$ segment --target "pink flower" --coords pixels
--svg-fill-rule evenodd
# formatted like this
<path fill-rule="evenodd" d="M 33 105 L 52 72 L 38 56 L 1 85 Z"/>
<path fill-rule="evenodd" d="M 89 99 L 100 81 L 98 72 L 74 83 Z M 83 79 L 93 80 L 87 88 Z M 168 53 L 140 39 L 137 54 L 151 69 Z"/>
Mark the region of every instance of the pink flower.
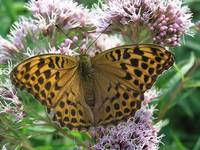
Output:
<path fill-rule="evenodd" d="M 0 88 L 0 96 L 1 100 L 0 105 L 0 114 L 3 113 L 11 114 L 11 115 L 15 116 L 16 121 L 18 121 L 22 120 L 25 115 L 23 105 L 16 94 L 16 92 L 12 87 L 9 82 L 7 82 L 7 86 L 2 86 Z M 5 85 L 5 83 L 3 84 Z"/>
<path fill-rule="evenodd" d="M 191 22 L 191 18 L 192 16 L 188 7 L 184 6 L 181 5 L 183 5 L 181 0 L 177 0 L 175 1 L 169 0 L 168 3 L 162 3 L 159 8 L 155 10 L 154 14 L 153 14 L 151 19 L 149 22 L 149 28 L 150 28 L 153 35 L 153 41 L 158 44 L 163 45 L 172 46 L 176 46 L 180 45 L 181 40 L 181 36 L 185 34 L 190 34 L 189 32 L 189 28 L 193 25 Z"/>
<path fill-rule="evenodd" d="M 32 0 L 27 4 L 27 8 L 32 12 L 35 19 L 38 20 L 38 25 L 39 23 L 40 28 L 49 28 L 50 31 L 53 26 L 57 25 L 65 29 L 69 29 L 73 28 L 86 26 L 88 23 L 88 10 L 81 5 L 78 5 L 78 3 L 71 0 L 65 1 L 67 0 L 42 0 L 34 1 L 36 0 Z"/>
<path fill-rule="evenodd" d="M 137 111 L 134 117 L 130 118 L 129 118 L 127 122 L 123 122 L 119 124 L 115 127 L 113 127 L 106 129 L 99 129 L 98 133 L 99 135 L 97 142 L 93 147 L 96 150 L 100 150 L 104 149 L 111 150 L 115 149 L 126 150 L 142 150 L 140 149 L 149 150 L 156 150 L 159 148 L 159 144 L 163 135 L 158 136 L 158 133 L 160 129 L 157 125 L 153 125 L 152 121 L 152 117 L 154 109 L 154 107 L 149 108 L 144 106 L 139 110 Z"/>
<path fill-rule="evenodd" d="M 143 105 L 148 105 L 149 104 L 154 100 L 159 97 L 161 92 L 155 89 L 155 87 L 150 88 L 152 89 L 147 90 L 144 94 L 144 98 Z"/>
<path fill-rule="evenodd" d="M 100 127 L 96 132 L 92 132 L 92 135 L 97 138 L 97 142 L 93 147 L 94 149 L 99 150 L 105 149 L 110 150 L 116 149 L 125 150 L 142 150 L 140 149 L 149 150 L 156 150 L 159 148 L 159 144 L 163 135 L 159 136 L 159 132 L 160 128 L 157 124 L 153 124 L 153 117 L 154 107 L 149 107 L 146 102 L 151 100 L 158 96 L 156 91 L 152 91 L 151 93 L 151 90 L 146 93 L 144 102 L 141 109 L 137 111 L 135 115 L 127 120 L 126 122 L 122 122 L 117 125 L 116 127 L 106 128 L 107 129 Z"/>
<path fill-rule="evenodd" d="M 19 51 L 16 46 L 9 41 L 0 36 L 0 64 L 5 63 L 6 63 L 10 56 L 14 53 L 19 52 Z"/>
<path fill-rule="evenodd" d="M 39 38 L 39 35 L 40 31 L 36 25 L 35 24 L 34 20 L 23 17 L 22 16 L 19 20 L 12 25 L 11 30 L 9 36 L 8 36 L 12 44 L 20 50 L 25 50 L 28 46 L 27 39 L 30 37 L 32 41 L 33 42 Z"/>
<path fill-rule="evenodd" d="M 111 27 L 107 30 L 113 33 L 120 32 L 125 38 L 130 37 L 131 41 L 136 43 L 147 42 L 151 42 L 165 46 L 176 46 L 180 44 L 181 40 L 181 36 L 189 33 L 189 29 L 192 25 L 191 20 L 192 15 L 186 5 L 184 7 L 181 0 L 168 0 L 167 2 L 163 0 L 159 1 L 155 0 L 106 0 L 106 2 L 100 5 L 95 7 L 91 13 L 93 17 L 90 17 L 92 22 L 96 27 L 98 31 L 102 32 L 102 30 L 106 28 L 111 23 Z"/>
<path fill-rule="evenodd" d="M 25 52 L 29 49 L 29 45 L 30 41 L 34 43 L 39 39 L 39 35 L 40 31 L 37 27 L 34 22 L 34 20 L 22 17 L 18 20 L 18 21 L 13 24 L 8 35 L 8 40 L 5 39 L 0 36 L 0 57 L 1 55 L 0 62 L 2 63 L 6 63 L 10 58 L 15 59 L 17 55 L 15 54 L 17 53 L 19 54 Z"/>

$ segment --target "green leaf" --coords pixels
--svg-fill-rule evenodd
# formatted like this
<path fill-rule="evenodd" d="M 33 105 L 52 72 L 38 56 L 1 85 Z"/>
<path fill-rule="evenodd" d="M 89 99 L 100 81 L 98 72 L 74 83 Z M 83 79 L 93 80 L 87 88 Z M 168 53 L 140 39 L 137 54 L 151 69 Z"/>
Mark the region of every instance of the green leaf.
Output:
<path fill-rule="evenodd" d="M 36 150 L 55 150 L 51 147 L 53 146 L 47 145 L 43 146 L 39 146 L 34 149 Z"/>
<path fill-rule="evenodd" d="M 5 8 L 6 8 L 6 12 L 7 12 L 12 22 L 14 22 L 15 21 L 17 16 L 14 8 L 13 7 L 13 0 L 2 0 L 2 2 Z"/>
<path fill-rule="evenodd" d="M 191 118 L 193 118 L 194 114 L 193 116 L 193 111 L 189 104 L 187 104 L 191 102 L 183 101 L 185 102 L 180 102 L 179 104 L 182 108 L 183 111 Z M 187 95 L 189 95 L 188 93 Z"/>
<path fill-rule="evenodd" d="M 191 150 L 199 150 L 200 148 L 200 137 L 199 137 L 193 149 Z"/>
<path fill-rule="evenodd" d="M 186 62 L 185 62 L 183 66 L 179 67 L 176 65 L 174 65 L 177 71 L 176 75 L 172 78 L 169 82 L 170 85 L 175 84 L 180 81 L 180 79 L 184 80 L 184 74 L 185 76 L 190 69 L 191 69 L 195 62 L 195 58 L 196 60 L 194 53 L 191 53 L 189 60 Z"/>
<path fill-rule="evenodd" d="M 177 71 L 175 75 L 171 77 L 165 85 L 165 88 L 168 87 L 165 92 L 167 94 L 165 94 L 161 97 L 160 104 L 160 109 L 163 110 L 161 109 L 165 106 L 166 102 L 166 99 L 169 98 L 172 93 L 176 90 L 177 86 L 177 85 L 181 80 L 185 80 L 184 76 L 185 76 L 190 69 L 191 69 L 195 62 L 195 57 L 193 53 L 191 53 L 190 59 L 188 61 L 184 62 L 184 64 L 180 67 L 179 67 L 175 65 L 175 67 Z M 175 103 L 174 101 L 173 105 Z M 177 98 L 176 100 L 178 100 Z"/>
<path fill-rule="evenodd" d="M 175 142 L 178 149 L 179 150 L 186 150 L 186 148 L 183 143 L 179 140 L 178 136 L 173 132 L 173 134 L 171 131 L 172 138 L 174 139 L 174 143 Z"/>
<path fill-rule="evenodd" d="M 200 81 L 198 80 L 189 80 L 185 83 L 184 87 L 187 88 L 196 88 L 200 87 Z"/>

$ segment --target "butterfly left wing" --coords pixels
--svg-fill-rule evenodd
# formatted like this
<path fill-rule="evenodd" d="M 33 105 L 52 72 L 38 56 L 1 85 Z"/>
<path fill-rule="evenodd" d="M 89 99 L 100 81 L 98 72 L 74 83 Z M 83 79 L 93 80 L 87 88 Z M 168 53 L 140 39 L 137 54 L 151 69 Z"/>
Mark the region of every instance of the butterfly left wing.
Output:
<path fill-rule="evenodd" d="M 147 89 L 151 88 L 156 79 L 163 71 L 168 69 L 174 62 L 174 58 L 171 52 L 168 51 L 162 47 L 156 45 L 148 44 L 143 45 L 137 45 L 123 46 L 111 49 L 99 54 L 92 59 L 92 65 L 94 69 L 94 79 L 96 94 L 96 103 L 94 111 L 94 116 L 96 124 L 105 125 L 111 123 L 115 123 L 126 118 L 132 114 L 134 114 L 136 110 L 140 108 L 142 99 L 144 98 L 144 93 Z"/>
<path fill-rule="evenodd" d="M 60 91 L 61 87 L 60 86 L 64 86 L 64 84 L 69 83 L 70 79 L 71 78 L 75 75 L 77 71 L 78 63 L 76 60 L 71 57 L 63 55 L 53 54 L 42 54 L 44 55 L 39 55 L 29 58 L 25 60 L 19 64 L 12 70 L 11 75 L 11 80 L 14 85 L 19 88 L 24 89 L 31 93 L 32 94 L 42 103 L 48 106 L 54 106 L 57 102 Z M 62 83 L 58 84 L 60 83 L 62 78 Z"/>
<path fill-rule="evenodd" d="M 90 127 L 93 120 L 92 113 L 87 105 L 83 96 L 83 88 L 81 82 L 79 71 L 79 64 L 78 60 L 74 57 L 60 54 L 45 54 L 43 55 L 38 55 L 25 60 L 15 67 L 11 73 L 11 78 L 12 82 L 16 87 L 27 90 L 29 92 L 34 95 L 34 97 L 47 107 L 48 113 L 50 113 L 54 121 L 58 122 L 61 126 L 65 126 L 71 129 L 86 129 Z"/>

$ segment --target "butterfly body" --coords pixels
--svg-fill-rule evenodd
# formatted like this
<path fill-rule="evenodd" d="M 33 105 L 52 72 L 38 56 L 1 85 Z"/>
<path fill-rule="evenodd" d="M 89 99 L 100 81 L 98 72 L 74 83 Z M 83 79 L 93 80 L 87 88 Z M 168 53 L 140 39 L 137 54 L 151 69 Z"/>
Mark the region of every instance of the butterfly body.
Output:
<path fill-rule="evenodd" d="M 91 80 L 91 76 L 92 72 L 93 68 L 92 70 L 91 57 L 88 57 L 90 56 L 86 54 L 82 54 L 78 56 L 79 61 L 79 65 L 80 69 L 79 68 L 81 75 L 81 76 L 83 79 L 84 80 Z"/>
<path fill-rule="evenodd" d="M 115 124 L 130 117 L 141 107 L 141 103 L 144 98 L 144 93 L 147 89 L 151 88 L 156 79 L 163 71 L 168 69 L 174 62 L 173 54 L 162 47 L 151 44 L 142 44 L 140 45 L 129 45 L 117 47 L 100 53 L 93 57 L 86 54 L 82 54 L 78 56 L 68 56 L 61 54 L 47 54 L 35 56 L 24 61 L 15 67 L 11 73 L 11 80 L 17 87 L 27 90 L 35 96 L 41 103 L 45 105 L 53 120 L 58 122 L 61 126 L 65 126 L 71 129 L 76 129 L 80 130 L 87 129 L 92 126 L 105 126 L 111 124 Z"/>

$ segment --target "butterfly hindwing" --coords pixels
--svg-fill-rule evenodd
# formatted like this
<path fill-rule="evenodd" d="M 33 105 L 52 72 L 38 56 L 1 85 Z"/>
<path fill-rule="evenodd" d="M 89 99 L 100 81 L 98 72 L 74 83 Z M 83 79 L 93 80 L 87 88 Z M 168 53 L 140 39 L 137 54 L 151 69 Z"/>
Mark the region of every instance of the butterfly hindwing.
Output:
<path fill-rule="evenodd" d="M 128 115 L 133 114 L 136 110 L 140 108 L 140 104 L 144 97 L 144 93 L 147 89 L 151 88 L 157 77 L 165 70 L 172 66 L 174 62 L 174 58 L 171 52 L 167 51 L 162 47 L 155 45 L 148 44 L 144 45 L 137 45 L 123 46 L 111 49 L 101 53 L 92 58 L 92 65 L 98 77 L 95 78 L 97 84 L 95 84 L 97 90 L 96 109 L 103 113 L 96 112 L 96 123 L 101 122 L 104 124 L 114 123 L 117 122 L 123 118 L 127 118 Z M 110 110 L 110 116 L 111 117 L 107 116 L 106 109 L 108 106 L 113 109 Z M 116 102 L 120 107 L 120 109 L 114 109 Z M 125 109 L 129 109 L 129 114 L 125 113 Z M 126 101 L 126 106 L 125 104 L 123 101 Z M 122 103 L 124 103 L 124 108 Z M 119 112 L 117 115 L 117 110 Z M 133 107 L 131 107 L 131 103 Z"/>
<path fill-rule="evenodd" d="M 55 107 L 49 110 L 53 119 L 53 121 L 59 121 L 59 124 L 63 127 L 68 127 L 69 129 L 88 130 L 88 128 L 92 126 L 93 120 L 93 116 L 91 110 L 87 104 L 85 103 L 85 99 L 83 95 L 84 95 L 82 85 L 78 76 L 77 76 L 72 79 L 72 84 L 68 85 L 68 87 L 65 87 L 65 91 L 68 91 L 63 96 Z"/>
<path fill-rule="evenodd" d="M 144 94 L 142 93 L 136 92 L 135 90 L 128 87 L 118 80 L 117 77 L 104 73 L 96 71 L 95 72 L 95 84 L 94 84 L 96 92 L 96 98 L 97 104 L 94 109 L 94 113 L 95 123 L 97 125 L 101 125 L 105 126 L 111 124 L 116 124 L 120 121 L 127 119 L 129 116 L 134 115 L 135 112 L 141 107 L 141 103 L 144 98 Z"/>
<path fill-rule="evenodd" d="M 80 83 L 81 85 L 80 78 L 78 68 L 78 61 L 73 57 L 68 56 L 59 54 L 46 54 L 42 55 L 39 55 L 28 59 L 24 61 L 14 68 L 11 74 L 11 79 L 14 84 L 18 87 L 22 89 L 26 89 L 35 96 L 35 98 L 45 105 L 46 105 L 49 112 L 53 116 L 54 121 L 58 121 L 60 125 L 69 127 L 70 128 L 86 128 L 91 125 L 90 123 L 92 119 L 91 114 L 83 98 L 81 98 L 81 88 Z"/>

